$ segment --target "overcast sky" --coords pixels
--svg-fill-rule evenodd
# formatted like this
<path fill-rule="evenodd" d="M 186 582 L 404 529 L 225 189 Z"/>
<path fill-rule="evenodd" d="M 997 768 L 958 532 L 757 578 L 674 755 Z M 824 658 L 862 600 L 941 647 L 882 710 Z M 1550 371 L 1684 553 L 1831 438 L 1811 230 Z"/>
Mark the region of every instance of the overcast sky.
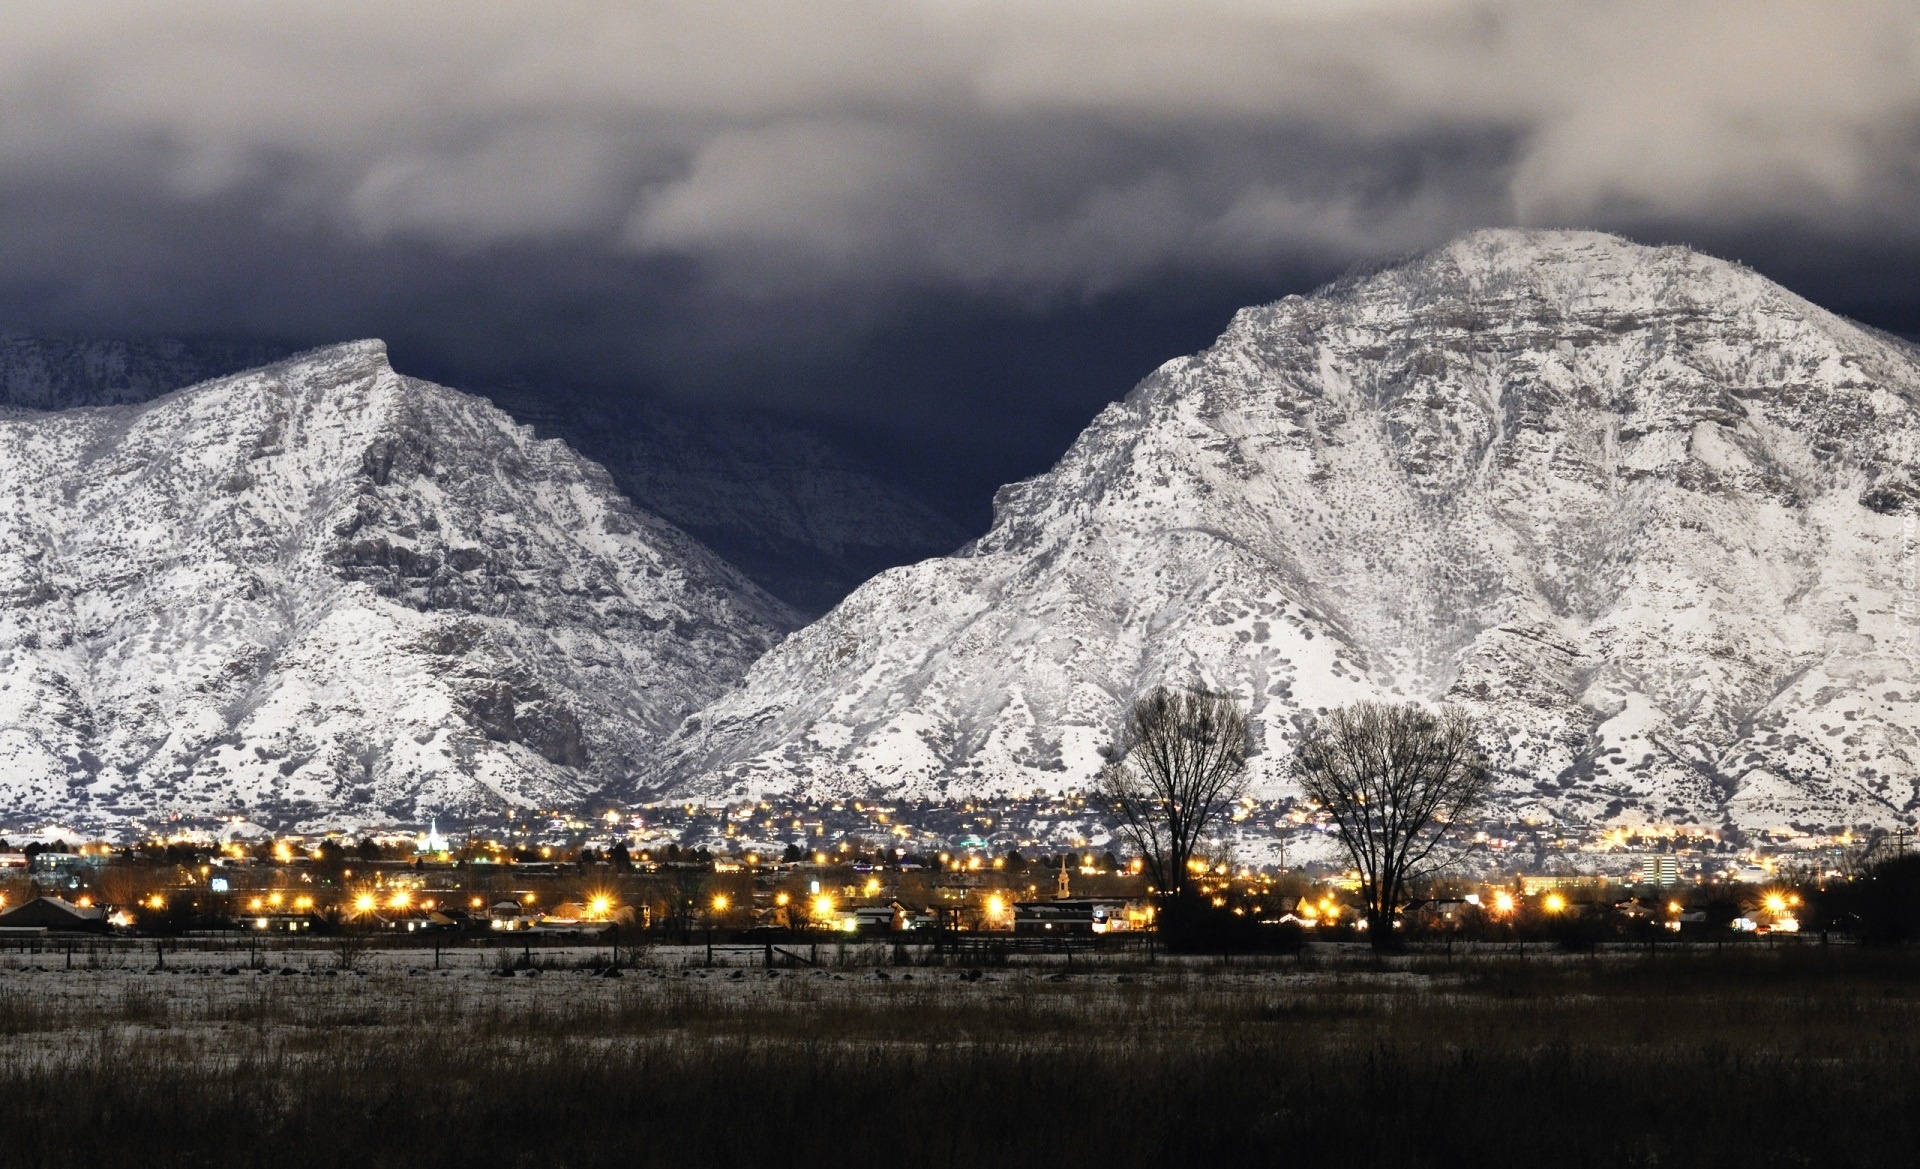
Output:
<path fill-rule="evenodd" d="M 767 3 L 227 3 L 13 5 L 0 34 L 0 329 L 270 335 L 302 343 L 365 335 L 388 337 L 397 362 L 458 383 L 516 374 L 615 392 L 762 404 L 841 424 L 969 517 L 993 481 L 1041 469 L 1093 410 L 1162 360 L 1206 343 L 1235 305 L 1302 290 L 1355 263 L 1426 248 L 1474 225 L 1598 226 L 1738 256 L 1825 303 L 1895 328 L 1920 329 L 1920 4 L 1883 0 L 1519 3 L 1383 0 L 1320 3 L 834 0 Z"/>

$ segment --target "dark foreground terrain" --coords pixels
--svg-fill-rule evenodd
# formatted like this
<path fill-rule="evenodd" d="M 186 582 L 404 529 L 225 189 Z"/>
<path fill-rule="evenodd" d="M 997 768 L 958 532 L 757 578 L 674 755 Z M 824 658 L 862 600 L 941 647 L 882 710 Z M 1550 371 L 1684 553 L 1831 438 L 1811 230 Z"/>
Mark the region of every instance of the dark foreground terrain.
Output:
<path fill-rule="evenodd" d="M 1359 953 L 1189 964 L 961 969 L 683 970 L 701 955 L 656 951 L 616 980 L 580 970 L 605 956 L 560 957 L 538 975 L 498 976 L 488 954 L 450 954 L 437 972 L 424 952 L 351 955 L 262 955 L 268 969 L 222 973 L 228 958 L 179 954 L 154 973 L 151 955 L 89 955 L 65 970 L 61 954 L 0 954 L 0 1163 L 10 1166 L 868 1166 L 1623 1166 L 1913 1165 L 1920 1131 L 1920 960 L 1906 953 L 1813 947 L 1571 957 L 1548 953 L 1375 961 Z"/>

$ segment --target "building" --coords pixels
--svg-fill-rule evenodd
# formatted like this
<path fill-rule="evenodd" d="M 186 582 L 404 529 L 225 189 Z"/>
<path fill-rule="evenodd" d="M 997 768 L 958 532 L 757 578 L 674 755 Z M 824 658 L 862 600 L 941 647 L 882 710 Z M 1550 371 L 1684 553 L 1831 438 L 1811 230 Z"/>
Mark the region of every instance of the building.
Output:
<path fill-rule="evenodd" d="M 100 907 L 81 906 L 53 896 L 41 896 L 0 914 L 0 929 L 37 929 L 78 932 L 105 932 L 107 928 L 106 913 Z"/>
<path fill-rule="evenodd" d="M 104 867 L 107 859 L 105 855 L 89 855 L 65 852 L 41 852 L 32 856 L 28 865 L 29 872 L 38 875 L 65 879 L 73 887 L 77 887 L 82 877 Z"/>
<path fill-rule="evenodd" d="M 435 854 L 450 852 L 450 843 L 447 838 L 440 834 L 437 829 L 437 817 L 431 820 L 429 830 L 415 842 L 415 852 L 421 854 Z"/>
<path fill-rule="evenodd" d="M 1086 899 L 1057 899 L 1048 901 L 1017 902 L 1014 906 L 1014 934 L 1034 936 L 1092 935 L 1094 931 L 1095 910 L 1101 903 Z"/>
<path fill-rule="evenodd" d="M 1085 897 L 1016 903 L 1013 908 L 1013 928 L 1016 935 L 1039 936 L 1092 935 L 1152 929 L 1153 913 L 1150 903 L 1139 900 Z"/>
<path fill-rule="evenodd" d="M 1638 884 L 1663 887 L 1679 884 L 1677 858 L 1670 854 L 1644 857 L 1640 860 L 1637 874 Z"/>
<path fill-rule="evenodd" d="M 307 912 L 283 912 L 276 910 L 252 913 L 236 918 L 237 923 L 244 928 L 262 932 L 275 932 L 293 934 L 306 934 L 312 932 L 318 919 L 314 914 Z"/>
<path fill-rule="evenodd" d="M 864 933 L 878 933 L 889 932 L 897 928 L 901 907 L 897 904 L 854 907 L 849 915 L 855 932 Z"/>

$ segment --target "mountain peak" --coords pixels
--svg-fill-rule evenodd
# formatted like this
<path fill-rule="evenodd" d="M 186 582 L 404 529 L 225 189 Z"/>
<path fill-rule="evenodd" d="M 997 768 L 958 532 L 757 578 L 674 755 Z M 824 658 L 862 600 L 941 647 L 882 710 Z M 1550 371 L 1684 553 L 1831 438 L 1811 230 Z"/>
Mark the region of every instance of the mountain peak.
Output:
<path fill-rule="evenodd" d="M 1471 231 L 1431 251 L 1328 288 L 1336 297 L 1372 289 L 1415 307 L 1423 300 L 1462 297 L 1491 302 L 1536 300 L 1561 307 L 1610 301 L 1649 303 L 1663 298 L 1690 297 L 1719 302 L 1731 297 L 1798 298 L 1747 269 L 1684 246 L 1641 244 L 1615 234 L 1585 230 L 1521 228 L 1490 228 Z"/>
<path fill-rule="evenodd" d="M 754 665 L 744 686 L 691 719 L 669 750 L 687 790 L 726 795 L 778 790 L 971 794 L 1085 787 L 1126 700 L 1157 683 L 1200 683 L 1238 696 L 1257 727 L 1259 791 L 1288 795 L 1290 744 L 1304 718 L 1359 697 L 1459 702 L 1483 719 L 1501 774 L 1500 812 L 1551 820 L 1828 825 L 1906 821 L 1920 805 L 1920 667 L 1905 649 L 1920 632 L 1902 601 L 1903 512 L 1920 499 L 1920 364 L 1911 352 L 1724 261 L 1595 232 L 1476 231 L 1404 264 L 1241 313 L 1213 348 L 1167 364 L 1093 422 L 1050 473 L 1002 490 L 993 528 L 960 555 L 886 573 Z"/>
<path fill-rule="evenodd" d="M 658 743 L 689 710 L 716 696 L 793 623 L 793 615 L 677 529 L 623 500 L 601 469 L 479 399 L 393 373 L 380 341 L 360 341 L 312 351 L 124 409 L 0 416 L 0 543 L 19 552 L 0 564 L 0 803 L 16 815 L 242 814 L 278 825 L 375 822 L 568 802 L 635 783 Z"/>

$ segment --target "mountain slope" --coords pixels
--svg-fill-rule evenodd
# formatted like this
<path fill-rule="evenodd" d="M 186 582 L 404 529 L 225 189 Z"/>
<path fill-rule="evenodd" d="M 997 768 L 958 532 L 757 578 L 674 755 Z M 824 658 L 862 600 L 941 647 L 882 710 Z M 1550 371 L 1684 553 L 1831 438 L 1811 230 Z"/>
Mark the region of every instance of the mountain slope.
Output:
<path fill-rule="evenodd" d="M 754 666 L 745 685 L 689 720 L 670 746 L 672 790 L 710 795 L 777 790 L 984 793 L 1086 785 L 1123 702 L 1157 681 L 1200 683 L 1231 691 L 1250 705 L 1262 750 L 1255 767 L 1262 791 L 1285 794 L 1289 743 L 1303 715 L 1357 698 L 1383 695 L 1461 702 L 1487 719 L 1505 813 L 1577 820 L 1828 824 L 1909 820 L 1920 805 L 1920 613 L 1915 518 L 1920 508 L 1920 364 L 1912 347 L 1833 316 L 1744 269 L 1679 248 L 1650 249 L 1592 233 L 1481 231 L 1404 266 L 1241 313 L 1211 350 L 1167 364 L 1095 420 L 1051 473 L 1001 490 L 991 531 L 960 554 L 884 573 Z"/>
<path fill-rule="evenodd" d="M 394 374 L 378 341 L 324 349 L 132 407 L 0 415 L 0 808 L 18 814 L 244 813 L 276 823 L 382 819 L 579 799 L 607 784 L 628 784 L 686 711 L 716 696 L 789 627 L 793 615 L 675 528 L 627 504 L 602 470 L 476 398 Z"/>

